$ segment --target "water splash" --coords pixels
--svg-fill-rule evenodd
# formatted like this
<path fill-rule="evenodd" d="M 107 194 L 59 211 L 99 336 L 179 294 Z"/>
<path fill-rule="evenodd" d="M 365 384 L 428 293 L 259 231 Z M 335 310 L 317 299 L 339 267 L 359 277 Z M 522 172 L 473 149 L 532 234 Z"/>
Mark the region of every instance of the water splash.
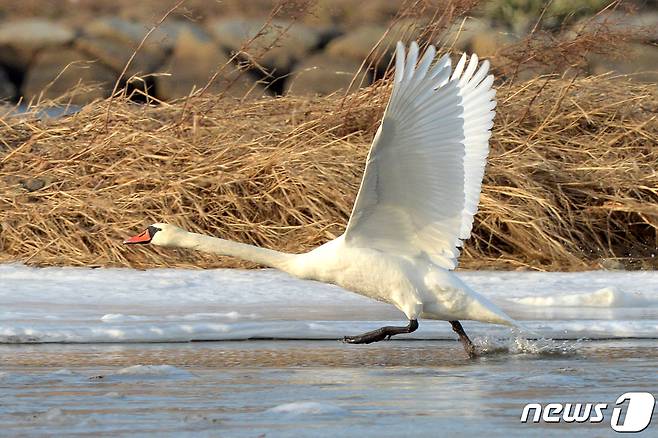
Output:
<path fill-rule="evenodd" d="M 473 340 L 477 349 L 481 355 L 512 354 L 523 354 L 544 356 L 567 356 L 576 354 L 583 340 L 556 340 L 537 336 L 534 332 L 516 328 L 511 330 L 511 336 L 504 338 L 496 338 L 487 336 Z"/>

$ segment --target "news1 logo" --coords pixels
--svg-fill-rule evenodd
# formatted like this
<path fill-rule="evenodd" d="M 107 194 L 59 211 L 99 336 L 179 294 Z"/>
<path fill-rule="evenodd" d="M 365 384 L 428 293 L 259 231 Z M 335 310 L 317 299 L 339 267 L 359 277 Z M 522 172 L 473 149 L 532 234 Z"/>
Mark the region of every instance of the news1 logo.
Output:
<path fill-rule="evenodd" d="M 538 403 L 528 403 L 523 409 L 520 419 L 521 423 L 528 423 L 529 419 L 533 424 L 542 421 L 546 423 L 601 423 L 605 419 L 608 408 L 608 403 L 549 403 L 544 406 Z M 627 392 L 617 398 L 610 419 L 610 427 L 617 432 L 640 432 L 647 428 L 651 421 L 655 405 L 655 398 L 651 393 L 643 392 Z M 628 403 L 624 412 L 624 404 Z"/>

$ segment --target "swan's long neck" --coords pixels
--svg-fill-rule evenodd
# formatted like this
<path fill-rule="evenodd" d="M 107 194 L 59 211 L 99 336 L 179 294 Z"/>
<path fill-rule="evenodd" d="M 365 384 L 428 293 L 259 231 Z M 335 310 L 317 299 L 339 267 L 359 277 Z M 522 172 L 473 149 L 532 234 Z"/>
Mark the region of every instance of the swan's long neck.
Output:
<path fill-rule="evenodd" d="M 173 242 L 172 246 L 197 250 L 205 252 L 234 257 L 285 271 L 289 271 L 292 260 L 296 254 L 290 254 L 255 246 L 189 232 L 185 232 L 177 239 Z"/>

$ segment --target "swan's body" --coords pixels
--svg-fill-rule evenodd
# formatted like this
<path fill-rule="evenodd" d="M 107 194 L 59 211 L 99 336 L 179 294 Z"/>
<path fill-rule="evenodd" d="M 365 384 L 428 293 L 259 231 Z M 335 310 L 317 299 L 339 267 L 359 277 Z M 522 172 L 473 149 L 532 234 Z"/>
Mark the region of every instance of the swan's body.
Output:
<path fill-rule="evenodd" d="M 305 254 L 288 254 L 188 232 L 166 224 L 156 224 L 126 243 L 150 242 L 157 245 L 188 248 L 236 257 L 279 269 L 300 278 L 332 283 L 359 294 L 395 305 L 410 319 L 410 326 L 406 328 L 387 327 L 367 334 L 367 343 L 391 335 L 416 330 L 418 317 L 451 321 L 454 329 L 468 340 L 457 320 L 466 319 L 498 324 L 515 325 L 514 321 L 488 300 L 472 290 L 450 271 L 455 267 L 462 241 L 469 237 L 479 199 L 495 105 L 492 75 L 487 76 L 488 64 L 485 60 L 480 67 L 474 54 L 466 66 L 465 54 L 453 71 L 448 57 L 444 56 L 433 65 L 435 50 L 430 46 L 416 68 L 419 47 L 413 42 L 406 60 L 403 45 L 398 43 L 393 91 L 381 125 L 371 147 L 363 179 L 347 229 L 343 235 Z"/>
<path fill-rule="evenodd" d="M 342 236 L 307 253 L 292 259 L 286 271 L 298 277 L 334 284 L 376 300 L 392 304 L 402 311 L 411 320 L 420 318 L 447 320 L 467 319 L 500 324 L 511 324 L 511 319 L 486 299 L 472 290 L 450 271 L 439 268 L 426 260 L 409 258 L 366 248 L 354 248 L 345 243 L 345 238 Z"/>

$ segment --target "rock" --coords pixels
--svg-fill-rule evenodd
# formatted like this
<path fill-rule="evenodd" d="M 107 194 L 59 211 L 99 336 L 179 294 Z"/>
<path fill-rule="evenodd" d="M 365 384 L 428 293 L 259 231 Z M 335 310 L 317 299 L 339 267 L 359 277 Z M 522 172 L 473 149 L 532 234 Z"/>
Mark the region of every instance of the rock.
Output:
<path fill-rule="evenodd" d="M 301 59 L 308 53 L 318 47 L 320 40 L 319 33 L 305 25 L 282 20 L 273 20 L 271 24 L 263 30 L 263 34 L 251 42 L 246 52 L 260 64 L 270 69 L 274 69 L 280 73 L 288 73 L 295 61 Z M 264 21 L 234 17 L 216 20 L 210 23 L 208 27 L 212 35 L 221 46 L 231 51 L 240 50 L 243 45 L 258 34 L 263 27 Z M 266 49 L 273 45 L 271 49 Z"/>
<path fill-rule="evenodd" d="M 514 38 L 510 34 L 497 29 L 483 30 L 472 35 L 468 44 L 466 45 L 465 50 L 471 53 L 476 53 L 481 58 L 492 57 L 496 55 L 499 50 L 514 42 Z"/>
<path fill-rule="evenodd" d="M 117 73 L 121 73 L 132 55 L 136 47 L 121 41 L 91 36 L 84 36 L 79 38 L 75 42 L 75 47 L 82 52 L 88 55 L 89 58 L 97 60 L 109 67 Z M 163 52 L 157 52 L 146 50 L 139 52 L 133 59 L 123 79 L 127 79 L 134 75 L 142 75 L 152 73 L 163 63 L 165 57 Z"/>
<path fill-rule="evenodd" d="M 624 270 L 625 268 L 624 264 L 620 259 L 608 258 L 604 258 L 599 260 L 599 266 L 605 270 Z"/>
<path fill-rule="evenodd" d="M 386 31 L 385 26 L 375 25 L 364 25 L 335 39 L 328 44 L 326 51 L 328 54 L 336 58 L 344 58 L 356 61 L 362 61 L 368 57 L 373 47 Z"/>
<path fill-rule="evenodd" d="M 85 34 L 96 37 L 122 42 L 133 47 L 137 47 L 153 26 L 140 22 L 124 20 L 118 17 L 113 16 L 96 19 L 84 27 Z M 145 42 L 143 46 L 151 49 L 158 48 L 161 50 L 168 50 L 172 48 L 180 28 L 179 22 L 169 23 L 165 22 L 154 30 L 153 32 Z"/>
<path fill-rule="evenodd" d="M 75 32 L 66 26 L 43 19 L 23 19 L 25 20 L 8 21 L 0 24 L 0 63 L 14 70 L 24 71 L 37 51 L 43 48 L 68 44 L 75 38 Z"/>
<path fill-rule="evenodd" d="M 197 24 L 185 21 L 173 21 L 172 23 L 163 23 L 163 28 L 169 36 L 167 38 L 169 48 L 173 49 L 178 42 L 178 38 L 184 33 L 191 34 L 200 40 L 212 39 L 212 38 L 205 29 Z"/>
<path fill-rule="evenodd" d="M 22 88 L 22 93 L 28 101 L 32 99 L 38 99 L 42 90 L 44 98 L 52 99 L 57 98 L 69 92 L 79 84 L 96 86 L 86 89 L 80 89 L 72 95 L 71 102 L 75 104 L 84 104 L 94 99 L 106 97 L 111 90 L 117 75 L 99 62 L 94 62 L 82 53 L 73 49 L 59 49 L 57 50 L 46 50 L 38 54 L 27 73 Z"/>
<path fill-rule="evenodd" d="M 621 59 L 614 59 L 600 55 L 593 55 L 588 58 L 591 73 L 596 74 L 603 74 L 611 71 L 617 73 L 631 75 L 632 79 L 645 82 L 652 83 L 658 82 L 658 72 L 655 67 L 658 66 L 658 47 L 649 44 L 633 43 L 627 43 L 624 47 L 623 52 L 625 56 Z"/>
<path fill-rule="evenodd" d="M 400 1 L 382 0 L 369 0 L 359 3 L 357 8 L 354 5 L 354 0 L 315 0 L 312 4 L 310 12 L 304 16 L 304 22 L 311 26 L 324 25 L 335 25 L 339 23 L 344 26 L 353 26 L 354 24 L 373 23 L 388 23 L 394 18 L 400 7 Z"/>
<path fill-rule="evenodd" d="M 360 68 L 360 63 L 350 59 L 333 57 L 326 54 L 317 54 L 299 63 L 286 83 L 285 90 L 287 94 L 304 95 L 327 95 L 339 90 L 346 90 L 350 85 L 355 74 Z M 370 83 L 367 72 L 361 71 L 355 80 L 350 92 Z"/>
<path fill-rule="evenodd" d="M 376 50 L 372 51 L 373 48 L 386 32 L 387 28 L 379 25 L 364 25 L 333 40 L 327 45 L 326 52 L 330 55 L 338 58 L 342 57 L 356 61 L 361 62 L 365 59 L 372 61 L 380 60 L 379 65 L 384 66 L 387 64 L 395 50 L 395 46 L 398 40 L 409 42 L 418 38 L 424 25 L 416 20 L 407 19 L 400 21 L 394 25 L 378 46 Z"/>
<path fill-rule="evenodd" d="M 311 26 L 324 25 L 334 25 L 338 24 L 349 27 L 366 23 L 385 23 L 389 22 L 394 18 L 400 7 L 400 2 L 392 0 L 370 0 L 359 2 L 355 8 L 355 0 L 313 0 L 310 12 L 304 16 L 304 22 Z"/>
<path fill-rule="evenodd" d="M 264 89 L 259 85 L 244 71 L 241 75 L 237 68 L 229 63 L 229 59 L 221 50 L 216 43 L 207 36 L 188 29 L 183 29 L 178 36 L 172 55 L 161 71 L 170 74 L 170 76 L 156 76 L 156 92 L 161 99 L 168 100 L 187 96 L 193 88 L 199 89 L 204 87 L 209 79 L 220 66 L 227 65 L 209 88 L 207 92 L 214 93 L 224 92 L 231 96 L 242 98 L 246 94 L 255 97 L 266 94 Z"/>
<path fill-rule="evenodd" d="M 24 20 L 10 21 L 0 24 L 0 45 L 5 45 L 35 49 L 51 46 L 64 45 L 72 41 L 75 36 L 75 32 L 71 29 L 63 25 L 42 19 L 28 19 Z"/>
<path fill-rule="evenodd" d="M 84 27 L 84 36 L 76 40 L 75 44 L 77 48 L 110 67 L 117 72 L 121 72 L 132 55 L 149 31 L 153 26 L 138 22 L 125 20 L 118 17 L 104 17 L 93 21 Z M 182 25 L 177 22 L 170 24 L 164 23 L 154 31 L 144 43 L 130 65 L 126 73 L 126 80 L 134 75 L 143 75 L 153 73 L 163 64 L 167 53 L 173 46 Z"/>
<path fill-rule="evenodd" d="M 25 189 L 30 192 L 33 192 L 39 190 L 44 187 L 47 183 L 43 180 L 38 178 L 29 178 L 20 181 L 21 186 Z"/>
<path fill-rule="evenodd" d="M 325 26 L 331 26 L 337 23 L 345 23 L 345 16 L 349 8 L 345 7 L 347 5 L 339 3 L 334 0 L 315 0 L 311 6 L 309 13 L 303 16 L 304 23 L 312 27 Z"/>
<path fill-rule="evenodd" d="M 456 50 L 460 52 L 476 53 L 481 57 L 491 56 L 501 47 L 513 41 L 513 39 L 509 34 L 493 27 L 487 20 L 468 17 L 465 22 L 459 21 L 448 28 L 441 36 L 441 41 L 444 45 L 452 50 Z"/>
<path fill-rule="evenodd" d="M 658 11 L 646 11 L 633 16 L 631 20 L 631 25 L 640 28 L 642 34 L 646 35 L 646 37 L 649 41 L 654 43 L 658 43 Z"/>
<path fill-rule="evenodd" d="M 365 20 L 372 23 L 388 23 L 392 21 L 400 10 L 401 3 L 397 1 L 385 0 L 368 0 L 360 3 L 358 7 L 354 7 L 354 1 L 348 2 L 349 8 L 353 16 L 351 21 L 354 23 L 361 23 Z"/>
<path fill-rule="evenodd" d="M 594 31 L 602 26 L 612 31 L 632 34 L 635 41 L 645 41 L 658 42 L 658 12 L 646 11 L 633 15 L 617 11 L 609 11 L 604 13 L 578 21 L 570 30 L 566 32 L 564 37 L 567 39 L 573 39 L 578 33 Z"/>
<path fill-rule="evenodd" d="M 14 84 L 10 80 L 8 75 L 4 69 L 0 67 L 0 101 L 13 99 L 16 95 L 16 88 Z"/>

